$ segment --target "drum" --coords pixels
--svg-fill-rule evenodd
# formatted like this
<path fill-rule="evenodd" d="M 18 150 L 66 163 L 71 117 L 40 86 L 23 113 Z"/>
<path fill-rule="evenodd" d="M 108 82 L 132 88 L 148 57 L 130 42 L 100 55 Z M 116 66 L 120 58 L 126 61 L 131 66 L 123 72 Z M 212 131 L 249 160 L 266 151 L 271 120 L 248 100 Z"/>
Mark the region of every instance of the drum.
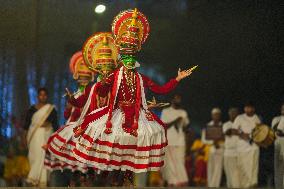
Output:
<path fill-rule="evenodd" d="M 207 126 L 205 132 L 206 132 L 205 135 L 206 140 L 224 140 L 224 136 L 222 127 L 220 126 Z"/>
<path fill-rule="evenodd" d="M 252 138 L 255 143 L 261 147 L 267 147 L 273 143 L 275 139 L 275 135 L 273 131 L 269 126 L 262 124 L 256 126 L 252 133 Z"/>

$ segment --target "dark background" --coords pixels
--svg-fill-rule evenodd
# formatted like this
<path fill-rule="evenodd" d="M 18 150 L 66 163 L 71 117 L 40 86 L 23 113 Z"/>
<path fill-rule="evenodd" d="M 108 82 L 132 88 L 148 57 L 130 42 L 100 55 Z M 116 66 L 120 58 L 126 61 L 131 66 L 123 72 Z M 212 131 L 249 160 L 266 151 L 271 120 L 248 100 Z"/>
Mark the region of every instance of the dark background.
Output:
<path fill-rule="evenodd" d="M 63 122 L 62 116 L 65 100 L 61 97 L 66 86 L 75 90 L 75 84 L 68 70 L 69 60 L 73 53 L 81 49 L 83 43 L 93 32 L 104 31 L 110 31 L 112 19 L 122 10 L 136 7 L 146 15 L 150 23 L 151 31 L 150 35 L 139 55 L 139 60 L 141 64 L 141 71 L 159 83 L 163 83 L 175 75 L 179 67 L 184 69 L 196 65 L 200 65 L 190 78 L 182 82 L 176 91 L 183 94 L 183 105 L 188 111 L 194 127 L 199 128 L 209 121 L 211 108 L 219 105 L 224 112 L 224 120 L 226 120 L 227 109 L 231 106 L 242 107 L 243 103 L 248 100 L 254 101 L 258 112 L 266 123 L 270 123 L 273 116 L 278 114 L 284 96 L 283 57 L 283 8 L 283 1 L 277 0 L 147 0 L 140 1 L 124 0 L 99 1 L 92 0 L 1 0 L 0 16 L 0 110 L 4 132 L 9 134 L 9 118 L 12 114 L 20 118 L 31 103 L 35 102 L 35 89 L 41 86 L 46 86 L 50 91 L 50 101 L 56 104 Z M 106 11 L 100 15 L 94 13 L 94 7 L 100 3 L 106 4 Z"/>

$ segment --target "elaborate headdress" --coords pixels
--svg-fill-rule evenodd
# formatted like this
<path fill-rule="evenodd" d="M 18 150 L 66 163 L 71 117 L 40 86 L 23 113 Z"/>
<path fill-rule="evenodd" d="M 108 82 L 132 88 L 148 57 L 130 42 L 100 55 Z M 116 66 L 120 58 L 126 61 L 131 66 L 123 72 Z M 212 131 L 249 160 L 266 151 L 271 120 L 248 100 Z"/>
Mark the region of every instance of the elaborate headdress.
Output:
<path fill-rule="evenodd" d="M 114 40 L 111 33 L 107 32 L 102 32 L 104 33 L 97 33 L 88 38 L 83 47 L 83 56 L 85 61 L 89 68 L 101 74 L 106 74 L 111 71 L 115 69 L 117 66 L 117 62 L 118 50 L 114 42 Z"/>
<path fill-rule="evenodd" d="M 82 52 L 80 51 L 78 51 L 71 57 L 69 66 L 70 70 L 73 75 L 73 78 L 77 80 L 79 77 L 80 76 L 84 76 L 91 77 L 93 81 L 94 76 L 94 72 L 88 68 L 88 67 L 85 62 L 83 58 Z"/>
<path fill-rule="evenodd" d="M 120 54 L 133 54 L 141 50 L 141 44 L 143 44 L 146 40 L 149 34 L 150 29 L 148 21 L 146 17 L 140 12 L 135 8 L 134 10 L 127 10 L 120 13 L 114 18 L 112 25 L 112 30 L 115 40 L 116 44 L 119 46 L 119 50 Z"/>

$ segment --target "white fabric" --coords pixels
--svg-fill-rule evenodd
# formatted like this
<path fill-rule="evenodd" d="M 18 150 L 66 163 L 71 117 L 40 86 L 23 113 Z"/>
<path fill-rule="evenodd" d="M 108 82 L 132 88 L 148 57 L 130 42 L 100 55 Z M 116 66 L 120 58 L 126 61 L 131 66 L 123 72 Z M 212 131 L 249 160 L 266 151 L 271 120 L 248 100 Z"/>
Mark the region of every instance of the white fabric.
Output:
<path fill-rule="evenodd" d="M 112 128 L 113 132 L 110 134 L 104 134 L 105 124 L 107 120 L 108 115 L 107 114 L 103 116 L 95 122 L 91 123 L 85 133 L 90 136 L 93 136 L 93 140 L 99 139 L 102 141 L 107 141 L 111 143 L 117 143 L 121 145 L 137 145 L 138 147 L 142 147 L 152 145 L 158 145 L 162 144 L 166 142 L 165 132 L 163 127 L 155 121 L 148 121 L 145 114 L 144 110 L 140 110 L 140 114 L 138 122 L 138 135 L 139 136 L 135 137 L 125 132 L 121 126 L 124 119 L 124 115 L 120 109 L 115 109 L 113 113 L 112 119 L 111 120 L 113 124 Z M 110 161 L 114 160 L 120 162 L 127 161 L 132 162 L 136 164 L 148 164 L 152 162 L 159 162 L 163 160 L 164 155 L 164 148 L 160 149 L 153 149 L 149 151 L 138 151 L 132 148 L 126 148 L 122 149 L 118 148 L 114 148 L 110 146 L 89 143 L 87 140 L 83 140 L 83 138 L 79 138 L 82 140 L 76 144 L 76 149 L 85 154 L 103 159 Z M 159 167 L 155 167 L 142 169 L 137 169 L 127 165 L 116 166 L 111 164 L 107 165 L 103 163 L 99 163 L 79 156 L 75 152 L 75 157 L 80 161 L 96 167 L 102 170 L 108 170 L 110 171 L 114 169 L 129 170 L 137 173 L 141 172 L 150 171 L 156 171 L 160 169 Z M 83 144 L 93 148 L 92 150 L 87 150 L 86 147 L 80 144 Z M 108 152 L 106 153 L 99 153 L 101 152 Z M 130 154 L 128 155 L 121 155 L 123 154 Z M 152 156 L 158 156 L 156 157 L 150 157 Z"/>
<path fill-rule="evenodd" d="M 238 155 L 238 164 L 240 188 L 248 188 L 256 186 L 258 182 L 259 158 L 259 150 L 258 148 L 254 148 L 249 151 L 241 152 Z"/>
<path fill-rule="evenodd" d="M 223 167 L 223 155 L 224 151 L 223 144 L 220 144 L 220 148 L 217 148 L 213 145 L 214 141 L 212 140 L 207 140 L 205 136 L 206 136 L 206 133 L 204 128 L 202 131 L 202 141 L 204 144 L 211 145 L 209 151 L 207 169 L 207 177 L 208 187 L 219 187 L 221 182 Z M 206 125 L 210 127 L 216 125 L 213 121 L 211 121 Z M 221 127 L 222 126 L 222 122 L 219 122 L 217 125 Z"/>
<path fill-rule="evenodd" d="M 28 153 L 28 158 L 30 165 L 30 171 L 27 178 L 27 182 L 31 183 L 34 185 L 42 185 L 42 186 L 46 185 L 47 181 L 47 170 L 44 166 L 45 152 L 42 148 L 42 147 L 47 141 L 53 131 L 51 125 L 43 127 L 39 127 L 44 123 L 46 119 L 49 115 L 54 107 L 53 105 L 47 104 L 44 106 L 35 113 L 34 114 L 32 118 L 32 122 L 27 134 L 29 152 Z"/>
<path fill-rule="evenodd" d="M 238 167 L 240 183 L 240 187 L 243 188 L 253 187 L 253 186 L 257 185 L 259 154 L 259 148 L 256 144 L 252 143 L 252 144 L 248 141 L 247 141 L 240 138 L 237 141 L 238 163 Z M 245 133 L 251 135 L 253 130 L 256 126 L 256 125 L 261 123 L 261 122 L 257 115 L 254 115 L 250 117 L 245 114 L 240 114 L 242 115 L 237 116 L 233 124 L 233 128 Z"/>
<path fill-rule="evenodd" d="M 136 149 L 139 148 L 154 145 L 161 145 L 166 143 L 165 131 L 162 125 L 155 121 L 149 121 L 146 116 L 148 107 L 147 107 L 142 77 L 139 73 L 141 92 L 142 106 L 140 110 L 138 122 L 138 135 L 136 138 L 123 130 L 122 125 L 124 118 L 123 112 L 118 108 L 113 110 L 111 121 L 112 123 L 112 134 L 104 134 L 108 113 L 89 124 L 85 132 L 85 134 L 91 137 L 94 142 L 90 142 L 81 137 L 79 142 L 76 143 L 75 155 L 78 160 L 91 166 L 94 166 L 102 170 L 108 170 L 110 171 L 115 169 L 128 170 L 132 171 L 136 173 L 148 171 L 156 171 L 161 168 L 152 166 L 144 168 L 136 168 L 123 162 L 128 162 L 133 165 L 141 165 L 139 164 L 149 165 L 152 163 L 156 163 L 163 162 L 164 156 L 164 147 L 158 148 L 153 148 L 141 151 Z M 130 145 L 137 146 L 137 148 L 132 148 L 128 147 L 124 148 L 118 148 L 106 145 L 101 145 L 96 143 L 97 139 L 111 143 L 115 143 L 119 145 Z M 117 85 L 117 89 L 115 97 L 115 103 L 119 88 L 122 78 L 123 67 L 119 71 Z M 103 159 L 109 163 L 102 163 L 92 159 L 97 158 Z M 122 165 L 117 165 L 111 162 L 117 162 Z M 82 153 L 88 158 L 84 158 L 81 153 Z M 96 113 L 94 111 L 90 114 Z M 93 148 L 86 148 L 86 146 Z M 80 153 L 76 153 L 76 151 Z"/>
<path fill-rule="evenodd" d="M 211 147 L 209 154 L 207 168 L 207 177 L 208 187 L 220 187 L 221 180 L 222 176 L 223 166 L 223 155 L 224 151 L 222 147 L 221 147 L 217 149 L 215 147 Z M 211 149 L 214 148 L 214 150 Z"/>
<path fill-rule="evenodd" d="M 185 126 L 186 126 L 190 123 L 189 122 L 188 116 L 186 111 L 182 109 L 176 109 L 172 107 L 164 108 L 161 114 L 161 119 L 165 124 L 172 122 L 178 118 L 181 117 L 182 119 L 178 126 L 177 124 L 178 130 L 173 126 L 168 129 L 167 128 L 167 133 L 168 145 L 171 146 L 185 146 L 185 134 L 183 130 Z"/>
<path fill-rule="evenodd" d="M 279 122 L 277 129 L 283 132 L 284 132 L 284 116 L 281 116 Z"/>
<path fill-rule="evenodd" d="M 284 117 L 284 116 L 280 115 L 282 116 L 277 116 L 272 119 L 271 128 L 273 128 L 277 123 L 278 125 L 281 119 L 281 117 Z"/>
<path fill-rule="evenodd" d="M 224 150 L 224 155 L 227 156 L 236 156 L 237 154 L 237 147 L 236 143 L 237 145 L 238 136 L 232 135 L 234 136 L 231 136 L 225 135 Z M 223 124 L 223 133 L 225 134 L 228 130 L 233 128 L 233 122 L 231 121 L 229 121 Z"/>
<path fill-rule="evenodd" d="M 86 114 L 89 109 L 90 105 L 94 90 L 96 84 L 94 84 L 91 89 L 87 100 L 81 112 L 80 116 L 77 121 L 73 122 L 69 122 L 68 124 L 65 124 L 69 127 L 65 127 L 60 133 L 60 136 L 66 140 L 67 143 L 72 138 L 74 134 L 73 129 L 82 123 L 83 119 L 84 118 Z"/>
<path fill-rule="evenodd" d="M 277 135 L 274 144 L 274 172 L 275 188 L 278 189 L 283 189 L 284 187 L 284 137 L 278 136 Z M 284 124 L 284 117 L 283 115 L 275 117 L 272 121 L 272 127 L 274 127 L 277 123 L 278 125 L 278 127 L 277 128 L 283 132 L 284 132 L 283 126 Z"/>
<path fill-rule="evenodd" d="M 164 167 L 162 169 L 162 173 L 164 180 L 165 180 L 169 183 L 168 184 L 176 186 L 182 184 L 184 184 L 188 182 L 188 177 L 185 166 L 185 153 L 186 149 L 185 146 L 167 146 L 166 148 L 165 163 Z"/>
<path fill-rule="evenodd" d="M 239 188 L 240 186 L 239 174 L 238 161 L 237 162 L 238 158 L 237 156 L 224 156 L 224 171 L 225 171 L 227 187 L 230 188 Z"/>
<path fill-rule="evenodd" d="M 240 114 L 242 115 L 237 116 L 233 124 L 233 128 L 236 129 L 240 130 L 240 131 L 245 133 L 251 135 L 253 130 L 256 126 L 256 125 L 262 123 L 257 115 L 254 115 L 250 117 L 245 114 Z M 251 144 L 250 142 L 239 138 L 237 141 L 237 152 L 248 152 L 252 150 L 257 150 L 259 147 L 254 143 Z"/>
<path fill-rule="evenodd" d="M 64 143 L 56 138 L 56 137 L 51 141 L 50 146 L 53 150 L 49 149 L 50 154 L 45 160 L 46 168 L 50 170 L 58 170 L 69 169 L 73 171 L 74 171 L 78 170 L 82 172 L 86 172 L 87 170 L 87 166 L 79 161 L 75 161 L 69 158 L 55 154 L 54 151 L 60 152 L 61 154 L 61 150 L 60 148 L 64 146 L 69 150 L 64 153 L 72 157 L 72 151 L 74 147 L 75 146 L 69 145 L 71 144 L 66 145 L 67 142 L 71 140 L 75 141 L 78 139 L 74 138 L 74 134 L 73 129 L 78 126 L 85 116 L 89 108 L 94 91 L 95 85 L 97 84 L 94 84 L 91 89 L 87 100 L 86 103 L 83 108 L 81 114 L 79 118 L 76 122 L 70 122 L 70 118 L 66 123 L 66 124 L 63 129 L 58 132 L 57 132 L 52 135 L 58 135 L 66 141 Z M 83 94 L 81 92 L 77 92 L 75 98 L 79 98 L 78 97 Z M 62 166 L 66 163 L 70 165 L 68 165 Z M 59 166 L 53 166 L 57 164 Z M 73 112 L 73 107 L 72 110 Z"/>

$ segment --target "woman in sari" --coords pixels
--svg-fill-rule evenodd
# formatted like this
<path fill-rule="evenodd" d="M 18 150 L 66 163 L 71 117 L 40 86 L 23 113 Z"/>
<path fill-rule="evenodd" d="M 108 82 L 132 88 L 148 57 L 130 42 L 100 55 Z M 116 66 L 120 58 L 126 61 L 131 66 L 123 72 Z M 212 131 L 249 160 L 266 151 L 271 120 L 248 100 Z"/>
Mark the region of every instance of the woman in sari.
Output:
<path fill-rule="evenodd" d="M 47 182 L 47 175 L 48 177 L 47 170 L 44 166 L 44 162 L 45 152 L 42 147 L 47 141 L 52 132 L 58 129 L 57 114 L 54 105 L 47 103 L 48 97 L 48 91 L 44 88 L 40 88 L 38 91 L 38 103 L 30 107 L 27 113 L 24 129 L 27 130 L 27 143 L 29 152 L 28 153 L 28 157 L 30 165 L 30 171 L 26 180 L 29 185 L 38 186 L 46 186 Z"/>

